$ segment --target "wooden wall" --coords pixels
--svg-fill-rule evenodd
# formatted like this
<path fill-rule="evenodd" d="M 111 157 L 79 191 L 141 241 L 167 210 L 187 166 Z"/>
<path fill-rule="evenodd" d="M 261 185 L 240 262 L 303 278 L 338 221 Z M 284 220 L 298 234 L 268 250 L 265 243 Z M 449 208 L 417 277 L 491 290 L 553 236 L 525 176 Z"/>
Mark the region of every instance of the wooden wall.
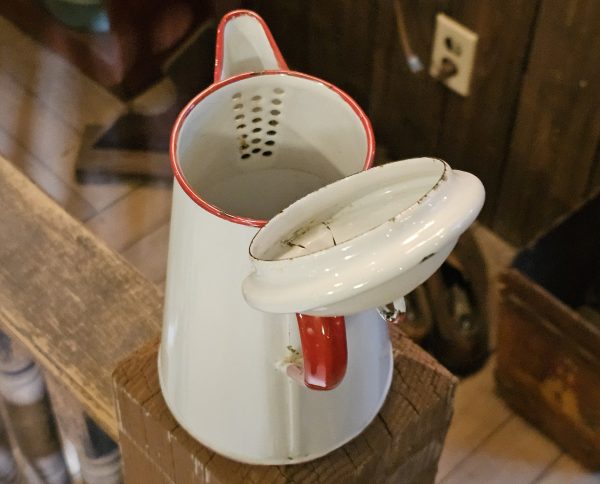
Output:
<path fill-rule="evenodd" d="M 488 197 L 480 219 L 514 244 L 523 244 L 550 225 L 555 218 L 576 205 L 600 184 L 600 1 L 589 0 L 402 0 L 412 46 L 426 65 L 429 61 L 436 13 L 445 12 L 478 33 L 480 37 L 471 95 L 466 98 L 454 94 L 423 72 L 417 75 L 409 72 L 399 43 L 391 0 L 247 0 L 244 4 L 260 13 L 269 24 L 290 66 L 329 80 L 350 93 L 370 114 L 378 143 L 392 159 L 424 155 L 441 156 L 454 167 L 468 170 L 478 175 L 486 187 Z"/>

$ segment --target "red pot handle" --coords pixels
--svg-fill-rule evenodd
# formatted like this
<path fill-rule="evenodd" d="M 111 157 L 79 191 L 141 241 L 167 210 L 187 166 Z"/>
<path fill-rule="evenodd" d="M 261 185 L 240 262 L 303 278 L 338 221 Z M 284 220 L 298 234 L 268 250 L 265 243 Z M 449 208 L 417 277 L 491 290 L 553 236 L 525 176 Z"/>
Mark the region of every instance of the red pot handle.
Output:
<path fill-rule="evenodd" d="M 304 384 L 309 388 L 317 390 L 331 390 L 340 384 L 346 372 L 347 364 L 347 350 L 345 324 L 344 317 L 322 317 L 296 314 L 302 347 L 304 362 Z"/>
<path fill-rule="evenodd" d="M 220 22 L 217 31 L 214 76 L 214 82 L 216 83 L 233 76 L 248 72 L 260 72 L 266 70 L 289 70 L 285 61 L 268 27 L 262 18 L 254 12 L 249 10 L 235 10 L 226 14 Z M 250 43 L 252 44 L 253 54 L 252 58 L 248 59 L 248 49 L 243 49 Z M 230 37 L 227 32 L 227 28 L 235 24 L 236 28 Z"/>

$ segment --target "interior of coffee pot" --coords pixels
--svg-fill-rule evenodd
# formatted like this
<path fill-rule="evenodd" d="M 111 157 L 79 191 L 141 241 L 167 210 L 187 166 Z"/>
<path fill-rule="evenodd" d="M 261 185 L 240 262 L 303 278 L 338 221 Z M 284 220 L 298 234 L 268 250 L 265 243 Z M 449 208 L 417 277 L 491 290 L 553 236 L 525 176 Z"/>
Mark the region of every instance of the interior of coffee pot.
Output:
<path fill-rule="evenodd" d="M 182 119 L 181 127 L 175 134 L 175 160 L 185 181 L 199 198 L 229 215 L 259 220 L 267 220 L 298 199 L 338 179 L 363 170 L 370 161 L 373 147 L 368 122 L 358 107 L 349 99 L 331 86 L 300 74 L 290 73 L 267 73 L 245 77 L 205 91 Z"/>

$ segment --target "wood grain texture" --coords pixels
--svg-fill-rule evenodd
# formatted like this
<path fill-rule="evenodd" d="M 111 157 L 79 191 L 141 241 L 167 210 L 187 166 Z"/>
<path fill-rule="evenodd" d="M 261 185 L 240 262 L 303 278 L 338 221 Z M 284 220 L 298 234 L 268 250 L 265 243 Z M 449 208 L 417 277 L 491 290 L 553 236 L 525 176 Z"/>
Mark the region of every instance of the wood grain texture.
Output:
<path fill-rule="evenodd" d="M 171 182 L 173 178 L 169 155 L 165 152 L 118 149 L 92 148 L 81 151 L 76 170 L 76 177 L 81 183 L 108 182 L 116 180 L 127 180 L 136 182 L 153 181 Z"/>
<path fill-rule="evenodd" d="M 462 484 L 469 482 L 492 484 L 504 484 L 508 483 L 523 484 L 534 482 L 543 472 L 547 465 L 560 456 L 560 450 L 540 433 L 518 417 L 513 417 L 473 452 L 470 458 L 461 465 L 447 478 L 441 481 L 444 484 Z"/>
<path fill-rule="evenodd" d="M 515 244 L 520 245 L 600 184 L 600 111 L 597 107 L 600 96 L 600 69 L 593 56 L 599 49 L 600 6 L 594 0 L 558 2 L 551 0 L 510 0 L 505 2 L 456 0 L 406 0 L 402 2 L 410 44 L 427 68 L 417 75 L 409 71 L 399 40 L 391 1 L 358 2 L 350 0 L 337 0 L 329 2 L 274 2 L 254 0 L 248 4 L 265 16 L 279 43 L 300 60 L 294 67 L 316 74 L 341 86 L 354 96 L 370 116 L 379 146 L 387 149 L 391 160 L 419 156 L 440 156 L 455 167 L 473 172 L 482 179 L 488 195 L 480 219 Z M 429 76 L 428 67 L 436 15 L 439 11 L 447 13 L 480 35 L 470 97 L 460 97 Z M 366 67 L 372 71 L 368 80 L 364 74 Z"/>
<path fill-rule="evenodd" d="M 255 9 L 267 22 L 280 49 L 290 68 L 309 73 L 332 83 L 348 93 L 367 111 L 370 96 L 372 59 L 370 39 L 375 35 L 376 26 L 375 21 L 376 11 L 374 3 L 357 0 L 332 0 L 325 2 L 312 1 L 306 2 L 295 1 L 275 2 L 267 0 L 253 0 L 245 3 L 245 7 Z"/>
<path fill-rule="evenodd" d="M 74 395 L 84 408 L 113 438 L 117 438 L 117 426 L 111 388 L 111 374 L 115 365 L 136 347 L 159 334 L 161 318 L 161 293 L 150 283 L 62 210 L 5 160 L 0 159 L 0 235 L 0 322 L 9 334 L 26 347 L 45 370 L 56 377 Z"/>
<path fill-rule="evenodd" d="M 97 210 L 101 210 L 130 191 L 133 184 L 91 185 L 79 186 L 74 177 L 75 163 L 80 147 L 80 132 L 64 123 L 47 105 L 46 99 L 52 95 L 52 91 L 45 91 L 38 96 L 28 91 L 3 70 L 0 65 L 0 121 L 0 128 L 36 158 L 46 165 L 55 175 L 76 191 Z M 85 101 L 80 98 L 80 110 L 86 110 Z"/>
<path fill-rule="evenodd" d="M 47 166 L 33 155 L 22 145 L 0 127 L 0 155 L 8 159 L 25 174 L 42 190 L 74 217 L 80 220 L 85 220 L 91 217 L 97 213 L 96 209 L 73 187 L 60 178 Z"/>
<path fill-rule="evenodd" d="M 105 89 L 88 77 L 82 75 L 81 71 L 60 56 L 36 42 L 3 17 L 0 17 L 0 68 L 29 93 L 40 98 L 40 102 L 53 111 L 59 119 L 74 129 L 81 131 L 86 124 L 93 123 L 105 125 L 114 121 L 125 109 L 125 105 Z"/>
<path fill-rule="evenodd" d="M 18 130 L 5 122 L 4 141 L 0 135 L 0 151 L 30 176 L 43 189 L 76 216 L 83 219 L 92 213 L 88 205 L 95 211 L 100 211 L 128 193 L 130 188 L 123 185 L 111 186 L 89 185 L 79 191 L 71 177 L 76 151 L 63 154 L 60 149 L 65 131 L 59 126 L 66 125 L 78 138 L 87 122 L 103 124 L 111 120 L 111 105 L 105 104 L 106 98 L 97 93 L 95 84 L 46 48 L 36 43 L 13 27 L 11 36 L 7 30 L 11 23 L 0 23 L 0 72 L 4 72 L 12 82 L 4 82 L 0 88 L 1 118 L 5 120 L 13 116 L 23 95 L 34 108 L 30 110 L 28 123 Z M 490 385 L 474 385 L 468 378 L 458 386 L 453 424 L 458 430 L 450 429 L 440 464 L 440 474 L 445 470 L 445 463 L 458 463 L 451 457 L 460 458 L 461 465 L 479 457 L 477 450 L 490 435 L 485 419 L 485 404 L 477 406 L 478 402 L 496 401 L 490 404 L 492 409 L 500 405 Z M 265 0 L 258 10 L 268 22 L 283 53 L 291 67 L 306 70 L 307 60 L 297 61 L 308 53 L 307 40 L 299 19 L 307 15 L 306 2 L 293 1 L 275 2 Z M 571 482 L 577 483 L 600 482 L 599 478 L 581 468 L 568 457 L 563 456 L 554 463 L 547 456 L 549 467 L 540 482 L 562 483 Z M 510 247 L 505 244 L 495 244 L 499 239 L 482 227 L 482 248 L 488 262 L 499 268 L 498 259 L 510 260 L 503 248 Z M 175 467 L 187 476 L 193 475 L 194 463 L 183 447 L 174 447 Z M 461 385 L 478 387 L 462 401 L 472 400 L 473 411 L 461 411 Z M 264 482 L 274 482 L 279 471 L 273 470 L 264 475 L 252 474 L 254 479 L 264 478 Z M 514 466 L 507 480 L 521 482 L 520 471 L 528 469 Z M 596 154 L 594 186 L 600 184 L 600 158 Z M 144 273 L 147 268 L 143 256 L 130 259 Z M 490 409 L 490 428 L 496 423 L 497 414 Z M 125 255 L 136 251 L 137 242 L 125 250 Z M 178 441 L 183 443 L 187 434 L 175 432 Z M 387 139 L 377 130 L 376 135 L 380 145 Z M 284 12 L 279 18 L 269 15 L 271 10 Z M 473 435 L 472 439 L 460 437 L 461 430 Z M 465 483 L 482 481 L 469 478 L 463 473 Z M 449 5 L 449 1 L 442 1 L 438 3 L 443 10 Z M 578 168 L 578 160 L 571 159 L 573 170 Z M 118 230 L 128 231 L 127 224 L 120 224 Z M 429 52 L 424 48 L 424 61 L 429 60 Z M 389 136 L 397 136 L 391 126 L 388 130 Z M 503 443 L 510 449 L 512 442 L 508 440 Z M 402 54 L 398 50 L 399 62 L 403 63 Z M 138 242 L 143 246 L 146 242 L 144 237 Z M 500 450 L 497 455 L 506 455 L 506 451 Z M 459 473 L 460 465 L 451 468 Z M 144 236 L 136 230 L 136 237 Z M 158 284 L 159 289 L 164 286 L 164 282 Z M 490 299 L 497 294 L 493 290 Z M 57 119 L 59 124 L 52 126 Z"/>
<path fill-rule="evenodd" d="M 444 94 L 444 87 L 429 76 L 425 70 L 416 75 L 410 72 L 398 38 L 398 34 L 391 0 L 377 0 L 376 6 L 375 30 L 373 40 L 373 69 L 371 85 L 370 102 L 368 112 L 375 130 L 376 137 L 389 151 L 389 156 L 393 159 L 435 155 L 442 121 Z M 426 0 L 417 2 L 403 2 L 404 14 L 407 19 L 407 29 L 413 50 L 425 62 L 429 58 L 435 23 L 435 15 L 447 5 L 447 1 Z"/>
<path fill-rule="evenodd" d="M 290 466 L 251 466 L 235 462 L 214 453 L 197 442 L 181 429 L 168 410 L 159 389 L 157 371 L 157 341 L 149 344 L 119 366 L 114 375 L 122 437 L 127 446 L 124 456 L 126 482 L 138 482 L 148 473 L 153 472 L 158 482 L 197 483 L 265 483 L 304 482 L 309 483 L 346 482 L 400 482 L 413 483 L 432 482 L 437 468 L 437 463 L 451 415 L 455 379 L 428 355 L 393 328 L 392 333 L 395 365 L 392 386 L 388 397 L 379 415 L 363 433 L 345 446 L 324 457 L 305 464 Z M 144 462 L 153 462 L 161 471 L 156 472 Z"/>
<path fill-rule="evenodd" d="M 499 322 L 500 283 L 498 278 L 501 273 L 510 265 L 516 253 L 516 249 L 488 228 L 483 225 L 476 222 L 471 229 L 477 241 L 485 262 L 485 270 L 488 279 L 487 284 L 488 289 L 487 302 L 488 320 L 490 324 L 489 333 L 489 340 L 490 348 L 494 350 L 496 343 L 496 335 Z"/>
<path fill-rule="evenodd" d="M 309 57 L 308 72 L 313 74 L 334 84 L 351 95 L 366 110 L 371 89 L 372 47 L 368 39 L 373 39 L 376 30 L 374 2 L 366 2 L 362 0 L 330 0 L 326 2 L 318 1 L 310 2 L 308 18 L 309 35 L 307 48 Z"/>
<path fill-rule="evenodd" d="M 151 281 L 155 283 L 160 283 L 164 281 L 166 276 L 168 248 L 170 224 L 167 222 L 155 230 L 149 233 L 122 252 L 123 257 L 139 270 Z"/>
<path fill-rule="evenodd" d="M 600 363 L 596 350 L 600 339 L 600 329 L 586 322 L 577 314 L 516 270 L 512 269 L 503 274 L 502 320 L 498 334 L 498 364 L 496 375 L 499 391 L 510 406 L 547 434 L 574 457 L 591 469 L 600 470 L 600 399 L 598 370 Z"/>
<path fill-rule="evenodd" d="M 16 0 L 9 6 L 4 4 L 0 9 L 0 14 L 12 20 L 40 42 L 47 44 L 59 53 L 74 60 L 79 60 L 80 68 L 88 75 L 95 78 L 104 85 L 113 86 L 122 81 L 124 67 L 114 35 L 94 36 L 95 40 L 90 42 L 90 35 L 67 27 L 48 13 L 45 8 L 39 8 L 38 4 L 30 0 Z"/>
<path fill-rule="evenodd" d="M 545 471 L 536 483 L 541 484 L 598 484 L 600 481 L 600 473 L 591 474 L 579 464 L 567 455 L 563 454 L 551 464 Z"/>
<path fill-rule="evenodd" d="M 589 181 L 586 195 L 591 195 L 600 191 L 600 142 L 597 148 L 593 166 L 591 170 L 591 175 Z"/>
<path fill-rule="evenodd" d="M 454 415 L 446 439 L 445 447 L 440 458 L 438 474 L 436 480 L 443 482 L 445 478 L 457 471 L 461 464 L 466 463 L 476 449 L 511 418 L 512 413 L 503 401 L 494 392 L 495 385 L 494 378 L 495 358 L 491 358 L 483 369 L 475 375 L 462 380 L 457 389 L 455 400 Z"/>
<path fill-rule="evenodd" d="M 254 10 L 261 15 L 269 27 L 280 50 L 289 67 L 294 70 L 305 72 L 309 72 L 309 51 L 307 47 L 309 43 L 309 13 L 310 5 L 315 2 L 297 1 L 248 0 L 244 2 L 244 7 Z"/>
<path fill-rule="evenodd" d="M 116 251 L 122 251 L 146 235 L 169 221 L 171 206 L 171 185 L 154 184 L 140 186 L 134 190 L 127 196 L 119 200 L 86 222 L 86 226 Z"/>
<path fill-rule="evenodd" d="M 526 242 L 558 216 L 572 208 L 585 196 L 600 137 L 600 65 L 597 61 L 597 53 L 600 49 L 600 3 L 594 0 L 572 0 L 560 2 L 542 1 L 528 64 L 523 83 L 516 120 L 494 224 L 494 228 L 504 237 L 517 244 Z"/>
<path fill-rule="evenodd" d="M 514 119 L 525 61 L 527 57 L 530 36 L 536 17 L 538 0 L 514 0 L 498 2 L 493 0 L 481 0 L 474 2 L 467 0 L 450 0 L 448 14 L 479 35 L 479 39 L 470 95 L 463 97 L 447 89 L 440 132 L 437 153 L 455 168 L 466 170 L 478 176 L 486 187 L 486 201 L 480 219 L 488 224 L 492 222 L 499 190 L 501 185 L 504 162 Z"/>

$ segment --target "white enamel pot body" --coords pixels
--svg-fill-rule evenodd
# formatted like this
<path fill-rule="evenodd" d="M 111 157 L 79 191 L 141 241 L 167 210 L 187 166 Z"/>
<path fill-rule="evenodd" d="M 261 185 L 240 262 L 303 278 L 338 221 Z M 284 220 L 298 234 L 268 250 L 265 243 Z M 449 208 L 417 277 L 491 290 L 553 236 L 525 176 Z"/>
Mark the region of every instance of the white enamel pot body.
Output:
<path fill-rule="evenodd" d="M 263 20 L 250 11 L 234 11 L 224 18 L 218 29 L 215 83 L 192 100 L 180 115 L 174 127 L 171 142 L 171 156 L 175 177 L 168 261 L 163 330 L 159 358 L 159 375 L 162 392 L 169 408 L 182 427 L 203 444 L 221 454 L 243 462 L 258 464 L 293 464 L 322 456 L 350 440 L 369 424 L 382 405 L 391 382 L 392 358 L 386 324 L 372 308 L 344 318 L 345 347 L 349 356 L 341 382 L 326 392 L 312 389 L 287 375 L 288 364 L 303 357 L 296 313 L 273 314 L 254 309 L 244 300 L 240 286 L 252 268 L 248 248 L 258 229 L 289 204 L 323 186 L 370 167 L 375 147 L 369 121 L 353 100 L 332 85 L 309 76 L 288 70 Z"/>

